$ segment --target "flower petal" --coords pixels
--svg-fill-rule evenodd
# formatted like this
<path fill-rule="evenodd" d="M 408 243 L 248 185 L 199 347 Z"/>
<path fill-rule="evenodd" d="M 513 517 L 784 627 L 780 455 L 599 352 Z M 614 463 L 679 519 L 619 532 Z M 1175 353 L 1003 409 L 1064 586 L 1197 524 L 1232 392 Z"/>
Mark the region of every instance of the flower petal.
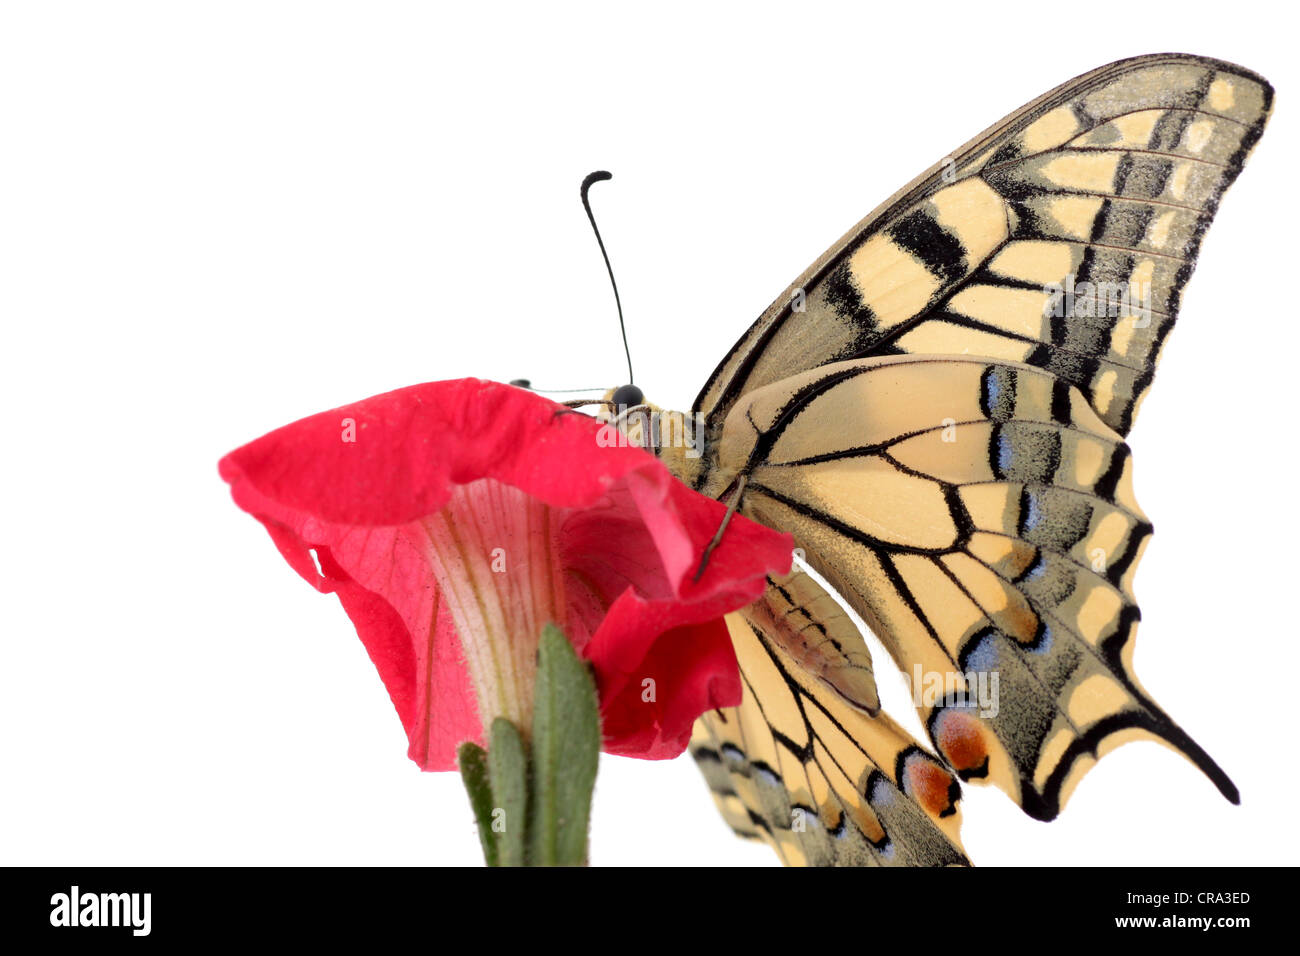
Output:
<path fill-rule="evenodd" d="M 658 759 L 681 753 L 699 713 L 740 701 L 739 675 L 722 616 L 758 597 L 768 574 L 789 570 L 792 540 L 734 514 L 700 581 L 694 580 L 700 556 L 724 519 L 725 507 L 678 482 L 654 456 L 636 447 L 605 447 L 598 441 L 599 423 L 522 389 L 470 379 L 413 386 L 304 419 L 243 446 L 219 464 L 236 502 L 262 522 L 291 566 L 318 590 L 337 593 L 381 675 L 411 741 L 410 755 L 423 769 L 451 769 L 458 742 L 482 739 L 480 717 L 455 630 L 436 583 L 424 520 L 448 503 L 454 486 L 491 478 L 566 513 L 559 535 L 570 638 L 597 670 L 608 751 Z M 642 700 L 645 679 L 655 681 L 655 700 Z"/>
<path fill-rule="evenodd" d="M 281 509 L 309 513 L 332 523 L 370 526 L 402 524 L 434 513 L 447 501 L 452 483 L 463 484 L 491 476 L 559 508 L 594 505 L 614 482 L 631 471 L 655 467 L 668 474 L 654 457 L 635 447 L 599 447 L 597 422 L 520 388 L 471 378 L 411 386 L 315 415 L 276 430 L 228 454 L 218 468 L 242 508 L 251 489 Z"/>
<path fill-rule="evenodd" d="M 606 752 L 646 759 L 669 759 L 680 755 L 687 746 L 695 719 L 710 709 L 739 705 L 743 695 L 733 647 L 723 619 L 716 616 L 693 620 L 700 609 L 673 602 L 648 602 L 629 590 L 616 601 L 586 651 L 595 669 L 602 705 L 602 722 Z"/>

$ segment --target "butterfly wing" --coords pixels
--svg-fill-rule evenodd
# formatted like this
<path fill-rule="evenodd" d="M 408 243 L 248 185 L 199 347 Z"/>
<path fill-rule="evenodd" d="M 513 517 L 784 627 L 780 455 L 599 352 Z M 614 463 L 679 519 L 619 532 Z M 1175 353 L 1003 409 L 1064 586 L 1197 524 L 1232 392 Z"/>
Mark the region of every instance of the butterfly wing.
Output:
<path fill-rule="evenodd" d="M 959 865 L 967 863 L 958 838 L 957 782 L 948 770 L 886 715 L 869 716 L 818 685 L 815 678 L 789 656 L 767 630 L 773 618 L 750 610 L 727 617 L 740 664 L 745 696 L 741 706 L 712 712 L 698 720 L 690 747 L 724 817 L 738 834 L 767 841 L 787 865 Z"/>
<path fill-rule="evenodd" d="M 750 391 L 830 362 L 887 354 L 970 354 L 1040 366 L 1080 390 L 1103 421 L 1123 436 L 1130 428 L 1138 402 L 1151 382 L 1161 344 L 1172 328 L 1197 251 L 1225 189 L 1233 182 L 1264 127 L 1273 99 L 1266 81 L 1241 67 L 1196 56 L 1161 54 L 1119 61 L 1072 80 L 1010 115 L 919 177 L 853 228 L 771 305 L 721 363 L 696 400 L 695 410 L 717 426 L 739 399 Z"/>
<path fill-rule="evenodd" d="M 1132 494 L 1130 449 L 1077 389 L 1041 368 L 977 358 L 899 356 L 833 364 L 752 392 L 734 407 L 724 426 L 712 480 L 718 487 L 746 474 L 742 514 L 792 533 L 807 559 L 869 624 L 913 683 L 921 716 L 942 757 L 965 779 L 989 779 L 1038 819 L 1054 818 L 1077 781 L 1102 753 L 1131 738 L 1155 738 L 1186 754 L 1233 800 L 1237 792 L 1222 770 L 1149 698 L 1131 669 L 1137 613 L 1132 578 L 1151 527 Z M 764 688 L 755 687 L 756 704 L 766 711 Z M 754 654 L 738 646 L 743 668 Z"/>
<path fill-rule="evenodd" d="M 744 697 L 741 706 L 710 712 L 698 720 L 690 747 L 724 817 L 738 834 L 767 841 L 787 864 L 806 865 L 959 865 L 967 862 L 959 842 L 957 810 L 959 787 L 952 772 L 886 715 L 880 713 L 869 651 L 855 623 L 813 577 L 797 566 L 788 575 L 771 580 L 762 598 L 727 619 L 741 669 Z"/>
<path fill-rule="evenodd" d="M 1054 89 L 1001 121 L 917 178 L 847 233 L 773 303 L 719 365 L 693 407 L 734 458 L 682 476 L 715 496 L 734 492 L 738 474 L 753 478 L 742 509 L 753 518 L 794 533 L 816 569 L 859 611 L 910 674 L 954 677 L 953 689 L 976 690 L 982 678 L 1000 677 L 1002 710 L 987 714 L 947 693 L 921 710 L 943 756 L 967 778 L 989 777 L 1038 818 L 1054 816 L 1086 768 L 1107 749 L 1136 736 L 1156 737 L 1190 756 L 1232 800 L 1237 794 L 1224 773 L 1148 698 L 1130 668 L 1137 609 L 1130 582 L 1150 526 L 1132 499 L 1127 434 L 1180 304 L 1202 237 L 1268 119 L 1273 89 L 1259 76 L 1234 65 L 1195 56 L 1161 53 L 1112 63 Z M 772 838 L 774 816 L 743 797 L 747 741 L 762 740 L 767 691 L 748 683 L 746 699 L 728 727 L 717 714 L 700 721 L 700 761 L 735 826 Z M 761 655 L 781 660 L 790 635 L 765 633 L 752 608 L 737 644 L 743 670 Z M 850 360 L 910 355 L 983 356 L 987 359 L 864 373 Z M 884 403 L 843 405 L 836 398 L 870 383 Z M 843 694 L 796 680 L 817 701 L 845 705 Z M 730 748 L 730 771 L 709 764 L 721 741 Z M 843 787 L 835 797 L 860 808 L 870 795 Z M 852 734 L 871 735 L 871 717 L 857 708 Z M 816 841 L 803 840 L 805 858 L 826 860 Z M 919 389 L 889 380 L 909 374 L 927 382 Z M 913 833 L 895 828 L 896 844 Z"/>

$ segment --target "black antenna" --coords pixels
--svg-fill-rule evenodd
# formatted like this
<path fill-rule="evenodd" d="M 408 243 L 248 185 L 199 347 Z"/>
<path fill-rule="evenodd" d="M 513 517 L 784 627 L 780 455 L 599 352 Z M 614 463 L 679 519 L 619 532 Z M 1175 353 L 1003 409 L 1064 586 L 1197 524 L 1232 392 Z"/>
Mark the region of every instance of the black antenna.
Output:
<path fill-rule="evenodd" d="M 531 380 L 524 378 L 512 379 L 508 384 L 535 392 L 544 393 L 568 393 L 591 392 L 598 392 L 604 390 L 600 387 L 579 388 L 551 389 L 537 387 L 532 384 Z"/>
<path fill-rule="evenodd" d="M 581 199 L 598 242 L 611 281 L 618 311 L 620 327 L 628 368 L 628 383 L 632 384 L 634 380 L 621 303 L 616 283 L 608 255 L 592 211 L 588 196 L 589 189 L 594 183 L 612 179 L 612 173 L 602 170 L 593 172 L 586 176 L 581 185 Z"/>

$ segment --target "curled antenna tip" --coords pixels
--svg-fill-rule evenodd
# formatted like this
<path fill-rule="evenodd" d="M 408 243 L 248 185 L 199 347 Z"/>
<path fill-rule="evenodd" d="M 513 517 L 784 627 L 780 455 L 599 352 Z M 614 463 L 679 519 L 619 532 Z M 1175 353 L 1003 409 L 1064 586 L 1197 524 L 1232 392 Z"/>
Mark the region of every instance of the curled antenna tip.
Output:
<path fill-rule="evenodd" d="M 596 182 L 605 181 L 612 179 L 612 173 L 602 170 L 598 170 L 590 173 L 585 177 L 581 185 L 581 196 L 585 202 L 590 187 Z"/>

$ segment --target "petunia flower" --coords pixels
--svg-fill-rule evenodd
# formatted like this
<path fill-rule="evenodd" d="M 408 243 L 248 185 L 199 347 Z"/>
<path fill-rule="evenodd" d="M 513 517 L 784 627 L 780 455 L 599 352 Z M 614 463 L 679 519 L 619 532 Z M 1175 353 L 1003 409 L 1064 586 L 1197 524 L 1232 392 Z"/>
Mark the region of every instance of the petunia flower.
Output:
<path fill-rule="evenodd" d="M 636 447 L 608 447 L 597 422 L 520 388 L 470 378 L 400 389 L 287 425 L 227 455 L 219 465 L 236 503 L 263 523 L 289 565 L 318 590 L 337 594 L 385 684 L 410 740 L 409 755 L 424 770 L 453 770 L 458 743 L 484 740 L 484 727 L 500 716 L 525 729 L 530 725 L 537 642 L 546 622 L 556 623 L 595 671 L 606 752 L 652 759 L 671 758 L 685 750 L 694 718 L 712 708 L 739 705 L 742 685 L 722 616 L 760 596 L 767 575 L 788 571 L 793 543 L 788 537 L 734 515 L 701 577 L 695 580 L 701 554 L 723 520 L 725 507 L 676 481 L 653 455 Z"/>

